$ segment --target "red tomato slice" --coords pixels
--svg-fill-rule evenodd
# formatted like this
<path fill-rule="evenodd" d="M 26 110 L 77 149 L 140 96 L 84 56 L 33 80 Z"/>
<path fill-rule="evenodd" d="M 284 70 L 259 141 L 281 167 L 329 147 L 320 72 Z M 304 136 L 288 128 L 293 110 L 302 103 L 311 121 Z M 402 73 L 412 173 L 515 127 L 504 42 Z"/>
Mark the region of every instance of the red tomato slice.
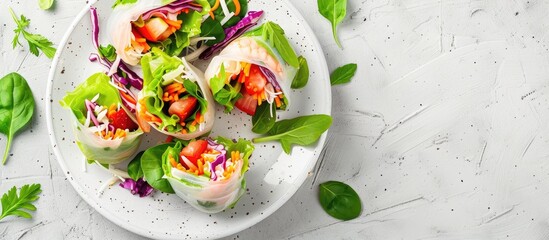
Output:
<path fill-rule="evenodd" d="M 138 125 L 132 120 L 122 108 L 119 109 L 119 110 L 114 113 L 109 117 L 110 123 L 110 124 L 114 126 L 115 128 L 124 130 L 127 129 L 131 131 L 138 129 Z"/>
<path fill-rule="evenodd" d="M 180 153 L 181 156 L 184 156 L 189 160 L 196 166 L 197 166 L 197 160 L 201 158 L 201 154 L 205 152 L 207 148 L 207 141 L 203 140 L 197 140 L 191 142 L 185 147 L 184 147 Z M 188 166 L 185 167 L 188 168 Z"/>
<path fill-rule="evenodd" d="M 267 84 L 267 80 L 257 65 L 253 64 L 250 68 L 249 75 L 244 84 L 247 93 L 251 95 L 257 94 L 258 93 L 262 93 L 266 84 Z"/>
<path fill-rule="evenodd" d="M 172 104 L 171 105 L 168 110 L 168 113 L 172 115 L 174 114 L 178 116 L 179 116 L 180 120 L 184 120 L 188 118 L 195 110 L 196 109 L 198 100 L 194 97 L 190 96 L 189 97 L 182 99 L 180 99 Z"/>
<path fill-rule="evenodd" d="M 243 91 L 242 92 L 242 98 L 238 99 L 235 104 L 236 107 L 249 115 L 255 115 L 256 110 L 257 106 L 257 100 L 247 93 Z"/>

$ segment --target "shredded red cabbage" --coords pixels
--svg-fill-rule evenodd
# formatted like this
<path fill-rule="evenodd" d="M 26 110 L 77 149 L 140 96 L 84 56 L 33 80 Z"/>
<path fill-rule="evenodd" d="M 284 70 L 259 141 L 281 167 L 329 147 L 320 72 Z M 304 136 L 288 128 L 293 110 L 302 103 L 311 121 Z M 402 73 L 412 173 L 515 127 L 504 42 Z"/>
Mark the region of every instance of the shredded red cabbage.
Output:
<path fill-rule="evenodd" d="M 262 73 L 266 78 L 269 83 L 271 83 L 276 91 L 282 91 L 282 89 L 278 82 L 274 73 L 267 68 L 263 67 L 258 65 L 258 66 Z"/>
<path fill-rule="evenodd" d="M 220 152 L 220 153 L 213 162 L 209 163 L 210 173 L 210 179 L 214 181 L 217 180 L 217 176 L 215 172 L 215 168 L 219 165 L 221 164 L 223 168 L 226 168 L 226 151 L 224 146 L 220 144 L 209 138 L 205 139 L 208 143 L 208 147 L 209 149 L 213 149 Z"/>
<path fill-rule="evenodd" d="M 140 178 L 136 181 L 130 178 L 126 178 L 125 181 L 119 184 L 122 188 L 128 189 L 134 195 L 138 194 L 140 197 L 144 197 L 148 196 L 152 193 L 154 189 L 145 181 L 141 178 Z"/>
<path fill-rule="evenodd" d="M 198 11 L 202 11 L 202 7 L 200 6 L 192 5 L 193 0 L 180 0 L 171 3 L 167 5 L 159 7 L 155 9 L 150 10 L 142 14 L 142 19 L 145 20 L 149 19 L 152 15 L 156 13 L 160 13 L 164 15 L 167 15 L 167 13 L 178 13 L 184 9 L 188 9 Z"/>
<path fill-rule="evenodd" d="M 121 77 L 119 76 L 115 77 L 123 84 L 126 85 L 129 83 L 130 85 L 138 90 L 141 90 L 143 86 L 143 79 L 132 70 L 128 66 L 122 62 L 119 63 L 118 69 L 125 73 L 128 77 L 123 79 L 125 80 L 120 81 Z M 99 24 L 97 11 L 95 7 L 90 7 L 90 13 L 92 25 L 92 41 L 97 51 L 99 48 L 99 44 L 98 40 L 99 36 Z M 103 58 L 96 54 L 92 54 L 89 59 L 93 61 L 100 59 L 100 63 L 108 69 L 110 69 L 113 63 L 107 59 Z M 117 75 L 116 73 L 112 76 Z"/>
<path fill-rule="evenodd" d="M 259 20 L 263 14 L 263 11 L 249 11 L 246 17 L 242 18 L 237 24 L 224 30 L 226 36 L 224 40 L 210 47 L 201 54 L 199 58 L 205 60 L 210 58 L 217 52 L 221 50 L 227 46 L 231 42 L 242 35 L 251 28 L 256 25 Z"/>
<path fill-rule="evenodd" d="M 94 125 L 98 126 L 100 125 L 99 122 L 96 117 L 94 111 L 94 109 L 96 105 L 96 103 L 89 101 L 91 100 L 86 99 L 85 102 L 85 104 L 88 114 L 89 112 L 90 118 L 93 121 Z"/>

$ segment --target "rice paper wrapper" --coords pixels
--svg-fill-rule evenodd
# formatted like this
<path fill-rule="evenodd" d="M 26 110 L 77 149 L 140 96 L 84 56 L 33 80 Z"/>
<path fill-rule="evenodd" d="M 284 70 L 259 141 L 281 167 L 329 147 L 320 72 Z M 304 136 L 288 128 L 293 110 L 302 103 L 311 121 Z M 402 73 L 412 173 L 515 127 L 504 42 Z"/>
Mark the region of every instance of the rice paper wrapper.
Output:
<path fill-rule="evenodd" d="M 146 122 L 150 125 L 155 129 L 163 134 L 172 136 L 180 139 L 187 140 L 194 139 L 206 134 L 210 132 L 213 127 L 215 119 L 215 102 L 212 95 L 208 85 L 204 77 L 204 73 L 200 70 L 188 62 L 184 58 L 170 57 L 178 60 L 185 69 L 189 71 L 191 78 L 190 76 L 189 80 L 196 83 L 201 91 L 207 103 L 206 106 L 206 111 L 204 115 L 204 124 L 202 129 L 198 129 L 197 131 L 185 134 L 179 132 L 175 133 L 166 131 L 162 129 L 156 124 L 151 122 Z M 151 86 L 148 86 L 146 82 L 150 81 L 146 75 L 145 80 L 144 89 L 139 93 L 138 97 L 139 101 L 144 98 L 152 96 L 156 90 L 151 88 Z M 146 111 L 141 108 L 141 104 L 137 104 L 137 112 Z M 156 52 L 159 54 L 163 54 L 165 53 Z"/>
<path fill-rule="evenodd" d="M 169 156 L 178 157 L 183 148 L 181 144 L 177 144 L 172 148 L 168 148 L 162 156 L 162 167 L 164 172 L 164 176 L 169 182 L 176 194 L 197 209 L 204 212 L 211 213 L 219 212 L 235 205 L 236 203 L 245 192 L 246 186 L 245 174 L 248 169 L 249 158 L 254 150 L 253 144 L 249 141 L 242 139 L 235 141 L 218 136 L 216 144 L 223 145 L 223 150 L 220 154 L 225 154 L 238 151 L 240 158 L 236 161 L 225 158 L 228 161 L 234 163 L 234 170 L 231 175 L 227 178 L 212 180 L 210 176 L 202 175 L 200 176 L 179 170 L 171 165 Z M 210 142 L 214 140 L 207 140 Z"/>
<path fill-rule="evenodd" d="M 76 118 L 73 125 L 77 145 L 88 161 L 96 161 L 102 164 L 117 164 L 130 158 L 139 148 L 141 141 L 141 136 L 143 133 L 140 129 L 129 133 L 125 137 L 108 140 L 104 139 L 97 135 L 88 128 L 83 126 Z"/>
<path fill-rule="evenodd" d="M 195 208 L 203 212 L 210 213 L 216 213 L 228 208 L 235 204 L 244 193 L 246 188 L 245 176 L 241 173 L 242 161 L 239 161 L 239 166 L 233 175 L 229 179 L 225 179 L 222 181 L 211 181 L 205 177 L 198 177 L 194 175 L 180 171 L 175 168 L 171 168 L 171 176 L 166 176 L 169 182 L 177 195 Z"/>

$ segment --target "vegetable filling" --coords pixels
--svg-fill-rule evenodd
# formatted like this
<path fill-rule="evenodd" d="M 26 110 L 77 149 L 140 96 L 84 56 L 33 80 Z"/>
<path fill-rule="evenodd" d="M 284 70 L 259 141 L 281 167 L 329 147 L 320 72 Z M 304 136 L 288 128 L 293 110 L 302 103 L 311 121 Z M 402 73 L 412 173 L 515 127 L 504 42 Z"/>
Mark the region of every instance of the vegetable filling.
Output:
<path fill-rule="evenodd" d="M 88 128 L 97 135 L 106 140 L 112 140 L 126 137 L 129 132 L 137 131 L 138 125 L 131 119 L 123 108 L 118 104 L 112 104 L 109 106 L 102 106 L 97 103 L 97 100 L 101 94 L 97 94 L 93 99 L 85 99 L 86 115 L 86 119 L 83 125 Z"/>

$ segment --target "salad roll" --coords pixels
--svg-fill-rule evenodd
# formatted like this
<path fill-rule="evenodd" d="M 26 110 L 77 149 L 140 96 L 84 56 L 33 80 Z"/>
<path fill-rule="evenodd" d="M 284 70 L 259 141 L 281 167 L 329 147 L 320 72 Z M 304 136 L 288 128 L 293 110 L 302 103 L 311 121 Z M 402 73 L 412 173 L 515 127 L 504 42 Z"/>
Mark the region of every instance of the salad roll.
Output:
<path fill-rule="evenodd" d="M 125 1 L 129 3 L 118 3 L 114 5 L 114 9 L 108 21 L 107 27 L 111 42 L 115 49 L 119 60 L 123 60 L 124 62 L 133 66 L 137 65 L 144 54 L 150 51 L 152 47 L 158 47 L 162 49 L 170 55 L 178 56 L 185 47 L 189 46 L 191 37 L 199 36 L 201 29 L 201 23 L 204 15 L 207 15 L 210 10 L 210 6 L 207 0 L 137 0 L 135 1 Z"/>
<path fill-rule="evenodd" d="M 226 108 L 227 113 L 231 111 L 235 106 L 242 111 L 250 115 L 255 115 L 256 109 L 261 104 L 275 105 L 277 110 L 285 110 L 289 103 L 288 93 L 290 84 L 298 69 L 299 63 L 296 54 L 286 38 L 281 27 L 274 22 L 267 22 L 236 39 L 226 46 L 219 55 L 213 58 L 205 73 L 215 100 Z"/>
<path fill-rule="evenodd" d="M 115 164 L 124 161 L 133 155 L 137 150 L 141 141 L 142 132 L 132 118 L 132 116 L 123 105 L 117 89 L 110 83 L 110 79 L 105 73 L 96 73 L 90 77 L 76 88 L 73 92 L 68 92 L 60 103 L 64 107 L 69 109 L 73 112 L 74 121 L 73 125 L 76 137 L 76 143 L 88 161 L 96 161 L 102 164 Z"/>
<path fill-rule="evenodd" d="M 138 94 L 137 112 L 137 116 L 139 124 L 145 132 L 150 132 L 150 126 L 163 133 L 181 139 L 187 140 L 199 137 L 207 133 L 212 129 L 215 115 L 214 102 L 213 98 L 207 84 L 204 79 L 202 72 L 191 65 L 181 58 L 169 56 L 157 48 L 153 48 L 150 53 L 146 54 L 142 59 L 142 64 L 144 80 L 144 85 L 142 91 Z"/>
<path fill-rule="evenodd" d="M 245 173 L 248 169 L 248 164 L 249 158 L 254 149 L 253 144 L 249 141 L 242 139 L 236 142 L 222 137 L 214 139 L 195 140 L 190 142 L 185 147 L 180 141 L 176 145 L 167 149 L 162 156 L 162 167 L 166 178 L 169 182 L 176 194 L 194 207 L 201 211 L 209 213 L 216 213 L 234 205 L 244 193 L 246 188 Z"/>

